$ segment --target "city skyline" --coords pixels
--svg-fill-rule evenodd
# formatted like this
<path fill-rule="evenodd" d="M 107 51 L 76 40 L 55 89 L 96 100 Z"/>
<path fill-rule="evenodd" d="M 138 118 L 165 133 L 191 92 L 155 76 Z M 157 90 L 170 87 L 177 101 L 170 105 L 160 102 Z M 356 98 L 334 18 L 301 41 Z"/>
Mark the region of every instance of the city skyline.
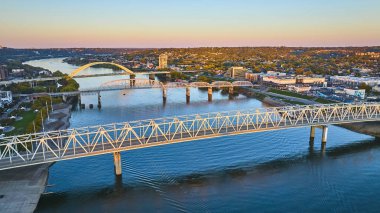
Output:
<path fill-rule="evenodd" d="M 248 1 L 244 0 L 232 1 L 222 1 L 202 0 L 181 2 L 170 0 L 164 0 L 159 2 L 150 0 L 136 1 L 118 1 L 106 2 L 97 0 L 77 2 L 72 0 L 64 1 L 48 1 L 38 0 L 33 2 L 24 0 L 17 1 L 5 0 L 2 4 L 2 12 L 0 16 L 0 45 L 18 48 L 66 48 L 73 47 L 143 48 L 221 46 L 225 47 L 236 46 L 298 46 L 307 47 L 322 46 L 326 47 L 337 46 L 373 46 L 380 45 L 380 25 L 376 24 L 376 20 L 380 20 L 380 2 L 373 0 L 356 1 L 352 0 L 345 1 L 337 0 L 328 1 L 324 0 L 319 2 L 290 0 Z"/>

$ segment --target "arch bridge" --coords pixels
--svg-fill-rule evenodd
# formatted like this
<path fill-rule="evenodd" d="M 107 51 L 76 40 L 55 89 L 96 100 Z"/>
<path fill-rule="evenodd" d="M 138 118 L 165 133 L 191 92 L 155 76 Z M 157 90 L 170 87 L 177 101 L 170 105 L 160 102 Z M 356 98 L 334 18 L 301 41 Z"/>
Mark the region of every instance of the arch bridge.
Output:
<path fill-rule="evenodd" d="M 69 75 L 70 78 L 73 78 L 75 76 L 79 73 L 86 69 L 96 65 L 101 65 L 103 64 L 112 65 L 119 68 L 128 74 L 133 75 L 135 75 L 135 73 L 129 69 L 122 65 L 116 63 L 110 62 L 94 62 L 87 64 L 80 67 L 75 70 L 71 73 Z"/>
<path fill-rule="evenodd" d="M 129 75 L 134 76 L 138 74 L 143 75 L 149 75 L 149 78 L 153 80 L 155 75 L 158 74 L 170 74 L 170 71 L 138 71 L 134 72 L 128 68 L 122 65 L 112 62 L 93 62 L 82 66 L 76 69 L 72 72 L 70 73 L 68 77 L 71 78 L 77 78 L 98 77 L 104 76 L 125 75 Z M 103 64 L 111 65 L 117 67 L 124 72 L 124 74 L 119 72 L 120 73 L 107 73 L 78 75 L 78 74 L 84 70 L 93 66 L 100 65 Z M 200 71 L 198 70 L 184 70 L 186 71 L 181 71 L 179 72 L 186 73 L 195 73 Z"/>
<path fill-rule="evenodd" d="M 311 127 L 310 140 L 314 140 L 316 127 L 322 128 L 322 145 L 327 143 L 327 125 L 359 122 L 380 121 L 380 103 L 357 103 L 355 104 L 336 104 L 276 107 L 260 109 L 252 109 L 241 111 L 232 111 L 190 115 L 142 120 L 119 123 L 37 133 L 0 138 L 0 171 L 13 168 L 86 157 L 105 154 L 113 153 L 116 175 L 121 175 L 121 159 L 120 152 L 131 150 L 211 138 L 267 131 L 271 131 L 292 128 Z"/>

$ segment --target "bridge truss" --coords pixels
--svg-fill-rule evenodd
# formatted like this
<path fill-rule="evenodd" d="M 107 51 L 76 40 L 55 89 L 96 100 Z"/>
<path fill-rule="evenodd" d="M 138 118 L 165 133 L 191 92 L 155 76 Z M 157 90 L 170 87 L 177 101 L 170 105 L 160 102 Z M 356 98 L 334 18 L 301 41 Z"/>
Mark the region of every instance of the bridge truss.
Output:
<path fill-rule="evenodd" d="M 37 164 L 117 152 L 188 141 L 232 135 L 300 127 L 347 123 L 380 120 L 380 103 L 362 103 L 360 104 L 341 104 L 297 106 L 277 107 L 252 110 L 221 112 L 142 120 L 79 128 L 7 137 L 0 139 L 0 170 Z"/>
<path fill-rule="evenodd" d="M 208 88 L 237 87 L 251 87 L 254 85 L 248 81 L 236 81 L 232 82 L 224 81 L 216 81 L 211 83 L 203 82 L 189 82 L 191 83 L 183 82 L 169 82 L 165 84 L 161 82 L 156 80 L 142 79 L 119 79 L 121 80 L 116 80 L 104 83 L 100 87 L 100 89 L 105 90 L 119 89 L 138 88 L 186 88 L 190 87 L 195 88 Z"/>

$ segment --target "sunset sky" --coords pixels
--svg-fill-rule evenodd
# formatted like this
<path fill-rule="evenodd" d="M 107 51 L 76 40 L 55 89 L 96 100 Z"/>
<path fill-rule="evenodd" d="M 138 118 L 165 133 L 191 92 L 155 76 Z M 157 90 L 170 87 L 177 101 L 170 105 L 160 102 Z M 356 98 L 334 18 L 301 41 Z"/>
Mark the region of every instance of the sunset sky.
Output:
<path fill-rule="evenodd" d="M 0 0 L 0 45 L 19 48 L 76 47 L 188 47 L 211 46 L 361 46 L 380 45 L 380 0 L 375 0 Z"/>

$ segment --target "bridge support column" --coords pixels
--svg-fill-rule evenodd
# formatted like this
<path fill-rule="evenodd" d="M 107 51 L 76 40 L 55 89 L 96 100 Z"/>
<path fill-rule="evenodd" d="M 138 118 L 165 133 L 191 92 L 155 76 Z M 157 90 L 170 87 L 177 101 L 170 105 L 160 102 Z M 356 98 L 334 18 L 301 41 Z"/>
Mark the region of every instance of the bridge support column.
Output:
<path fill-rule="evenodd" d="M 78 98 L 78 103 L 81 108 L 82 103 L 81 102 L 81 95 L 79 93 Z"/>
<path fill-rule="evenodd" d="M 186 103 L 190 103 L 190 87 L 186 87 Z"/>
<path fill-rule="evenodd" d="M 326 143 L 327 141 L 328 126 L 322 126 L 322 143 Z"/>
<path fill-rule="evenodd" d="M 208 101 L 211 102 L 212 102 L 212 87 L 208 87 Z"/>
<path fill-rule="evenodd" d="M 133 87 L 135 86 L 135 77 L 137 76 L 133 75 L 130 75 L 130 86 Z"/>
<path fill-rule="evenodd" d="M 166 74 L 165 76 L 166 80 L 170 80 L 171 78 L 170 72 L 169 74 Z"/>
<path fill-rule="evenodd" d="M 310 133 L 310 141 L 311 143 L 314 142 L 315 136 L 315 129 L 316 127 L 315 126 L 311 126 Z"/>
<path fill-rule="evenodd" d="M 64 95 L 62 97 L 63 102 L 66 102 L 67 101 L 67 97 L 68 96 Z"/>
<path fill-rule="evenodd" d="M 155 80 L 155 74 L 149 74 L 149 80 Z"/>
<path fill-rule="evenodd" d="M 233 97 L 234 92 L 234 88 L 233 87 L 229 87 L 229 98 L 232 99 Z"/>
<path fill-rule="evenodd" d="M 100 110 L 101 106 L 101 96 L 99 91 L 98 93 L 98 107 Z"/>
<path fill-rule="evenodd" d="M 115 152 L 113 153 L 114 159 L 114 165 L 115 171 L 115 175 L 118 175 L 116 176 L 122 175 L 121 159 L 121 155 L 120 152 Z"/>
<path fill-rule="evenodd" d="M 163 101 L 165 103 L 166 103 L 167 97 L 167 90 L 168 89 L 164 88 L 162 89 Z"/>

